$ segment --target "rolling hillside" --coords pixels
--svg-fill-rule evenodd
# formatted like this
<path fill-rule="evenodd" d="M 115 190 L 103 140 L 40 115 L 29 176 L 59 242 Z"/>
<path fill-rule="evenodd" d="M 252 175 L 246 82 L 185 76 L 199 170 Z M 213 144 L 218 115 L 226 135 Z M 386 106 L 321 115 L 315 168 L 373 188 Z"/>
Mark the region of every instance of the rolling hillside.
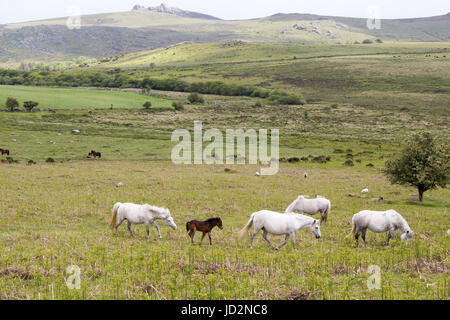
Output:
<path fill-rule="evenodd" d="M 450 37 L 450 14 L 427 18 L 392 20 L 382 20 L 382 30 L 369 30 L 366 26 L 366 19 L 324 16 L 305 14 L 276 14 L 272 16 L 258 19 L 225 21 L 208 15 L 162 6 L 147 8 L 136 6 L 131 11 L 81 16 L 81 29 L 69 30 L 66 26 L 67 18 L 60 18 L 4 25 L 0 26 L 0 65 L 5 66 L 17 66 L 17 61 L 48 61 L 65 60 L 80 56 L 98 58 L 121 55 L 127 53 L 158 48 L 185 41 L 205 43 L 239 39 L 256 42 L 317 43 L 328 43 L 345 44 L 380 38 L 384 41 L 448 41 Z"/>

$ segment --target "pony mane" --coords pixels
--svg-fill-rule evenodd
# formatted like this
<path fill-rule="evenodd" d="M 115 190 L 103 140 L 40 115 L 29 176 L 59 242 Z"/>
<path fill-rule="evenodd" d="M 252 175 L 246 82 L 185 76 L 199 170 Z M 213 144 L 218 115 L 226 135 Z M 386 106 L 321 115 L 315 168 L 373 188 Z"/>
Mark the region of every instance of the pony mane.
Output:
<path fill-rule="evenodd" d="M 293 213 L 292 216 L 293 214 L 296 218 L 301 219 L 305 221 L 308 221 L 312 223 L 314 221 L 318 221 L 318 220 L 310 216 L 308 216 L 306 215 Z"/>
<path fill-rule="evenodd" d="M 392 210 L 388 210 L 395 214 L 399 219 L 400 221 L 400 225 L 398 227 L 403 231 L 401 232 L 406 232 L 407 230 L 411 230 L 411 229 L 408 223 L 404 217 L 399 213 L 397 211 L 390 209 Z"/>
<path fill-rule="evenodd" d="M 298 198 L 294 200 L 288 207 L 285 211 L 287 213 L 293 212 L 293 208 L 297 205 Z"/>
<path fill-rule="evenodd" d="M 211 218 L 205 221 L 206 222 L 211 222 L 220 220 L 222 219 L 218 217 L 216 218 Z"/>
<path fill-rule="evenodd" d="M 169 209 L 163 207 L 159 207 L 151 205 L 146 204 L 147 209 L 157 214 L 162 218 L 166 218 L 171 215 Z"/>

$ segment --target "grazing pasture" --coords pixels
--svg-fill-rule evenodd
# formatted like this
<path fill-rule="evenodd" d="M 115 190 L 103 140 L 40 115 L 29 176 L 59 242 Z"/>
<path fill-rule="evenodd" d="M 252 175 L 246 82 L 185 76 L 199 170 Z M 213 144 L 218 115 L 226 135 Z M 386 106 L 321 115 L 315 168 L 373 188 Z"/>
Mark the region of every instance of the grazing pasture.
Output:
<path fill-rule="evenodd" d="M 0 294 L 3 298 L 60 299 L 84 298 L 89 299 L 115 298 L 160 299 L 223 299 L 227 298 L 250 299 L 449 299 L 448 268 L 448 200 L 450 196 L 448 189 L 429 192 L 422 206 L 408 200 L 413 189 L 390 185 L 377 170 L 365 168 L 330 167 L 320 164 L 310 165 L 308 180 L 298 178 L 304 170 L 301 165 L 283 164 L 278 176 L 254 177 L 255 166 L 233 166 L 234 173 L 224 172 L 224 166 L 177 166 L 164 162 L 106 161 L 78 161 L 28 166 L 24 164 L 0 165 L 0 191 L 2 195 L 0 227 Z M 296 236 L 297 250 L 290 243 L 277 253 L 260 237 L 255 238 L 253 250 L 248 249 L 248 239 L 238 241 L 237 232 L 247 223 L 250 213 L 263 208 L 281 211 L 299 194 L 319 193 L 332 200 L 333 210 L 327 224 L 321 227 L 322 239 L 315 239 L 309 230 L 301 230 Z M 183 226 L 189 220 L 221 215 L 225 229 L 214 233 L 214 245 L 191 245 L 185 229 L 181 227 L 175 231 L 160 223 L 163 239 L 158 239 L 156 231 L 151 228 L 149 241 L 143 228 L 135 228 L 136 238 L 132 238 L 124 227 L 115 237 L 109 227 L 112 206 L 117 200 L 168 206 L 176 224 Z M 386 234 L 370 234 L 369 248 L 355 248 L 354 240 L 345 237 L 351 233 L 351 216 L 362 209 L 385 210 L 393 208 L 402 214 L 415 232 L 415 239 L 406 246 L 397 238 L 391 240 L 390 246 L 385 246 Z M 372 192 L 385 195 L 386 201 L 372 204 L 369 199 L 351 198 L 345 195 L 359 189 L 369 181 Z M 81 290 L 69 290 L 64 281 L 66 267 L 74 264 L 81 268 Z M 373 264 L 380 266 L 382 274 L 381 289 L 369 291 L 366 285 L 368 277 L 367 268 Z M 274 243 L 279 244 L 285 238 L 268 236 Z M 117 188 L 116 181 L 124 181 L 125 187 Z"/>
<path fill-rule="evenodd" d="M 114 108 L 141 108 L 146 101 L 150 101 L 155 108 L 170 108 L 171 104 L 171 100 L 137 94 L 136 92 L 125 92 L 120 90 L 75 88 L 56 88 L 23 86 L 6 86 L 0 85 L 0 108 L 5 108 L 5 102 L 7 97 L 14 96 L 22 107 L 23 102 L 31 99 L 39 102 L 38 108 L 42 110 L 46 108 L 51 109 L 110 109 L 112 104 Z"/>
<path fill-rule="evenodd" d="M 389 125 L 397 130 L 381 130 L 379 112 L 342 104 L 335 113 L 317 104 L 294 107 L 214 107 L 188 108 L 181 112 L 162 110 L 149 113 L 144 111 L 67 111 L 28 113 L 0 113 L 1 125 L 0 145 L 11 150 L 11 156 L 20 162 L 13 164 L 0 163 L 0 213 L 0 297 L 15 299 L 133 298 L 140 299 L 264 299 L 448 299 L 448 207 L 449 191 L 441 189 L 427 193 L 423 206 L 410 199 L 415 189 L 390 185 L 380 171 L 386 159 L 396 151 L 403 135 L 425 127 L 415 117 L 401 113 L 393 114 Z M 256 176 L 261 167 L 253 165 L 177 166 L 169 162 L 171 149 L 170 132 L 176 128 L 192 128 L 194 119 L 202 119 L 206 128 L 239 128 L 280 127 L 280 157 L 287 159 L 291 157 L 305 160 L 281 162 L 279 174 L 272 176 Z M 255 238 L 253 250 L 248 249 L 248 238 L 239 242 L 237 234 L 253 212 L 264 209 L 282 212 L 299 194 L 326 197 L 332 202 L 332 212 L 321 229 L 321 239 L 315 239 L 308 230 L 301 230 L 296 237 L 297 250 L 289 243 L 279 252 L 274 252 L 260 236 Z M 132 238 L 124 227 L 115 237 L 109 227 L 112 206 L 118 201 L 150 204 L 169 208 L 175 223 L 181 226 L 193 219 L 205 220 L 219 215 L 225 229 L 213 233 L 214 245 L 192 245 L 184 227 L 173 230 L 160 223 L 161 240 L 152 227 L 147 241 L 145 228 L 133 228 L 137 238 Z M 387 210 L 392 208 L 401 213 L 416 233 L 406 247 L 397 237 L 385 247 L 385 234 L 370 234 L 369 248 L 356 248 L 350 235 L 352 215 L 362 209 Z M 81 271 L 81 290 L 69 290 L 66 285 L 66 267 L 77 264 Z M 380 266 L 382 273 L 381 290 L 367 290 L 368 267 L 373 264 Z M 383 196 L 383 201 L 373 202 L 370 197 L 348 197 L 368 187 L 371 195 Z M 431 114 L 422 116 L 438 131 L 440 118 Z M 86 154 L 92 150 L 102 150 L 102 158 L 86 160 Z M 353 168 L 343 166 L 350 153 L 355 161 Z M 278 246 L 285 237 L 268 236 Z M 44 163 L 48 157 L 54 158 L 56 163 Z M 330 161 L 320 162 L 321 156 L 330 157 Z M 306 110 L 309 114 L 308 120 L 302 116 Z M 306 169 L 309 178 L 302 178 Z M 80 134 L 71 133 L 76 128 Z"/>

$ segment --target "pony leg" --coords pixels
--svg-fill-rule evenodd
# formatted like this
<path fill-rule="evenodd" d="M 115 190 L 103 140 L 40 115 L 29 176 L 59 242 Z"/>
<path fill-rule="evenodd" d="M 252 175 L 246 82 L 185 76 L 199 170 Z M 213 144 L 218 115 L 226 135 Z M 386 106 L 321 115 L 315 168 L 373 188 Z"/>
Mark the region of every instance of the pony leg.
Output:
<path fill-rule="evenodd" d="M 119 219 L 117 223 L 116 221 L 115 230 L 116 235 L 118 235 L 118 227 L 123 223 L 124 219 L 120 220 Z"/>
<path fill-rule="evenodd" d="M 193 244 L 194 243 L 195 229 L 193 229 L 189 231 L 189 235 L 191 239 L 191 243 Z"/>
<path fill-rule="evenodd" d="M 162 237 L 160 233 L 160 230 L 156 223 L 154 221 L 150 223 L 152 224 L 152 227 L 153 225 L 156 229 L 159 237 L 161 239 Z"/>
<path fill-rule="evenodd" d="M 269 239 L 267 238 L 268 232 L 265 230 L 263 230 L 263 235 L 262 235 L 265 241 L 266 240 L 269 244 L 269 245 L 273 247 L 273 245 Z"/>
<path fill-rule="evenodd" d="M 294 250 L 295 248 L 295 233 L 292 233 L 291 236 L 292 243 L 293 245 Z"/>
<path fill-rule="evenodd" d="M 279 250 L 286 245 L 289 239 L 290 235 L 291 234 L 287 234 L 285 238 L 285 240 L 279 247 L 275 248 L 275 250 Z"/>
<path fill-rule="evenodd" d="M 390 229 L 388 233 L 387 243 L 386 244 L 388 245 L 391 238 L 394 238 L 395 234 L 395 229 Z"/>
<path fill-rule="evenodd" d="M 206 233 L 203 233 L 202 236 L 200 243 L 201 245 L 204 238 L 206 235 Z"/>
<path fill-rule="evenodd" d="M 131 222 L 128 221 L 128 229 L 132 237 L 135 237 L 135 235 L 132 231 L 131 226 Z"/>
<path fill-rule="evenodd" d="M 366 247 L 367 247 L 366 236 L 367 228 L 366 228 L 362 230 L 361 235 L 362 238 Z"/>
<path fill-rule="evenodd" d="M 145 224 L 147 236 L 147 240 L 148 239 L 150 238 L 149 225 L 147 224 Z"/>
<path fill-rule="evenodd" d="M 208 232 L 208 234 L 210 245 L 212 245 L 211 232 Z"/>
<path fill-rule="evenodd" d="M 251 234 L 249 244 L 249 248 L 252 248 L 252 245 L 253 239 L 260 230 L 261 229 L 254 229 L 253 233 Z"/>
<path fill-rule="evenodd" d="M 361 230 L 358 228 L 355 233 L 356 247 L 359 247 L 359 237 L 361 233 Z"/>

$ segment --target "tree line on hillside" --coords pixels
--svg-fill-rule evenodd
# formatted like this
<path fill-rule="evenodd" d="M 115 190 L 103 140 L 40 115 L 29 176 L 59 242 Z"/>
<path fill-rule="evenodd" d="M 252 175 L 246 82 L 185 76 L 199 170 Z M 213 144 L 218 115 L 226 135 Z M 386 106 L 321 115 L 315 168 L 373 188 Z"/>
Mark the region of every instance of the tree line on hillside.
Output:
<path fill-rule="evenodd" d="M 212 94 L 226 96 L 245 96 L 266 99 L 273 103 L 278 104 L 301 105 L 307 103 L 302 95 L 284 91 L 263 89 L 252 86 L 245 86 L 233 84 L 227 84 L 221 81 L 189 82 L 183 80 L 171 78 L 167 79 L 155 79 L 151 78 L 137 79 L 120 73 L 114 72 L 114 70 L 102 73 L 97 72 L 91 73 L 86 73 L 74 72 L 70 73 L 60 72 L 32 72 L 17 70 L 0 69 L 0 84 L 5 85 L 20 85 L 74 87 L 99 87 L 122 88 L 136 88 L 183 92 L 194 92 L 204 94 Z"/>

